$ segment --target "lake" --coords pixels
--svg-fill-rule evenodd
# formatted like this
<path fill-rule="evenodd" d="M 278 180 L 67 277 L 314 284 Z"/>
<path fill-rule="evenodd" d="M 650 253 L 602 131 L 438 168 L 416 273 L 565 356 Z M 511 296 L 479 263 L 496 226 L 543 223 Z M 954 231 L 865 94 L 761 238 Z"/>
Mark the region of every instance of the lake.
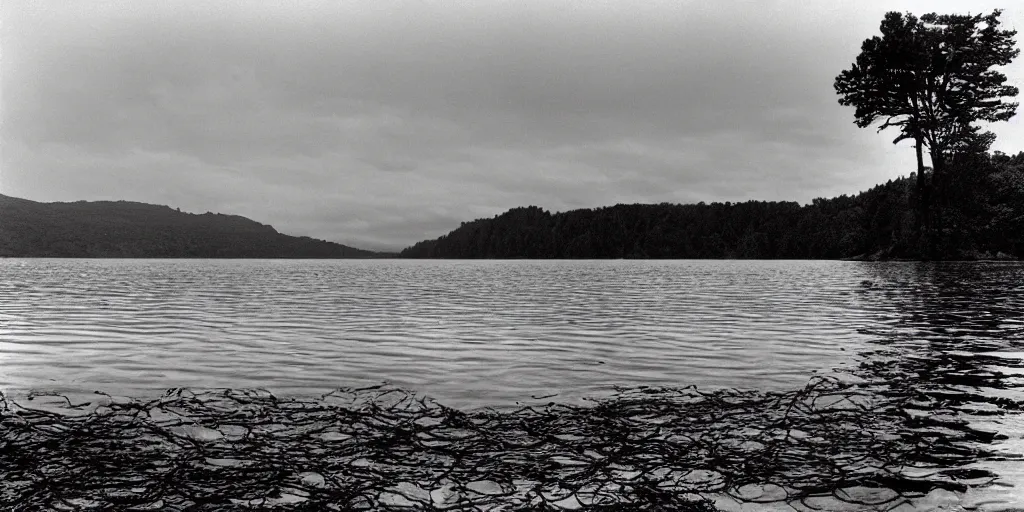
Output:
<path fill-rule="evenodd" d="M 0 388 L 12 396 L 32 390 L 109 393 L 136 397 L 157 395 L 173 387 L 266 388 L 281 396 L 314 396 L 338 387 L 357 387 L 386 382 L 461 409 L 551 402 L 570 403 L 610 394 L 615 386 L 697 386 L 701 389 L 733 388 L 782 391 L 801 387 L 814 375 L 842 375 L 853 379 L 876 378 L 954 394 L 965 416 L 990 406 L 989 397 L 1024 400 L 1024 263 L 881 263 L 825 261 L 464 261 L 394 260 L 110 260 L 1 259 L 0 272 Z M 1002 445 L 1019 448 L 1024 430 L 1019 414 L 971 416 L 971 421 L 1007 436 Z M 1014 486 L 974 500 L 1010 503 L 1021 485 L 1022 470 L 1012 464 L 986 463 Z"/>

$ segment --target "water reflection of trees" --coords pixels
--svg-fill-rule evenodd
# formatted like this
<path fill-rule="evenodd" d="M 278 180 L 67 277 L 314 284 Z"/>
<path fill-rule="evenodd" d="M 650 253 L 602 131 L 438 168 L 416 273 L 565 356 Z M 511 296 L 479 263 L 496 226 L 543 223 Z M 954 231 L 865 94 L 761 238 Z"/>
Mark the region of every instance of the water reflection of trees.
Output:
<path fill-rule="evenodd" d="M 860 292 L 868 302 L 882 305 L 885 312 L 871 329 L 862 332 L 872 335 L 876 347 L 861 354 L 862 361 L 853 373 L 869 382 L 880 393 L 887 396 L 905 396 L 913 399 L 906 403 L 908 426 L 928 436 L 933 448 L 932 461 L 954 479 L 998 477 L 985 463 L 1021 457 L 1017 454 L 1001 452 L 998 448 L 1007 435 L 992 428 L 992 423 L 981 419 L 1021 414 L 1024 407 L 1024 360 L 1021 351 L 1024 347 L 1024 265 L 1002 263 L 891 263 L 866 265 L 874 278 L 861 284 Z"/>
<path fill-rule="evenodd" d="M 1005 371 L 1023 367 L 1019 352 L 1024 349 L 1024 266 L 1012 264 L 944 263 L 912 263 L 903 265 L 889 264 L 867 264 L 876 279 L 862 283 L 860 292 L 868 301 L 882 305 L 888 311 L 863 333 L 872 335 L 878 348 L 865 352 L 858 372 L 863 376 L 930 393 L 937 399 L 952 400 L 951 393 L 960 396 L 965 403 L 985 403 L 1005 408 L 1019 407 L 1020 401 L 1009 400 L 988 391 L 1019 388 L 1024 382 L 1017 376 Z"/>

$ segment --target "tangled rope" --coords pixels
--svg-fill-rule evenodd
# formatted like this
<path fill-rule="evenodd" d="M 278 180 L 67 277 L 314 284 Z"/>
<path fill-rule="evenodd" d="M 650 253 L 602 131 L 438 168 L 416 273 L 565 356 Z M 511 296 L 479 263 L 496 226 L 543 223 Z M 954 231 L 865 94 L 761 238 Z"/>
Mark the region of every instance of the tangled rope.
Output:
<path fill-rule="evenodd" d="M 801 389 L 788 392 L 724 390 L 706 392 L 693 388 L 631 388 L 584 406 L 563 405 L 460 411 L 389 386 L 338 390 L 316 399 L 280 398 L 264 390 L 172 390 L 151 401 L 121 400 L 102 394 L 83 404 L 60 395 L 37 394 L 16 402 L 0 393 L 0 510 L 504 510 L 628 510 L 715 511 L 714 498 L 730 497 L 741 502 L 799 502 L 812 509 L 823 499 L 892 508 L 937 489 L 957 491 L 993 480 L 994 474 L 960 467 L 984 456 L 963 424 L 933 412 L 926 423 L 908 405 L 915 397 L 876 393 L 864 386 L 818 376 Z"/>

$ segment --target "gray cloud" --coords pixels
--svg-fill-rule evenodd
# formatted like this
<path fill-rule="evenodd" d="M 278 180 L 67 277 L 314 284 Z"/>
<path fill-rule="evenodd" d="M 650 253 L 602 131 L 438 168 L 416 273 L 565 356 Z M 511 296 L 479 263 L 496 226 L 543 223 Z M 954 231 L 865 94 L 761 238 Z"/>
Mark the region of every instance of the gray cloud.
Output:
<path fill-rule="evenodd" d="M 844 5 L 790 2 L 557 2 L 310 2 L 299 8 L 250 3 L 96 2 L 50 4 L 25 1 L 4 2 L 0 192 L 39 200 L 128 199 L 246 215 L 286 231 L 372 248 L 399 248 L 457 227 L 458 223 L 530 203 L 556 210 L 631 202 L 676 202 L 759 199 L 808 201 L 814 197 L 856 192 L 912 169 L 912 151 L 852 125 L 852 113 L 836 104 L 831 79 L 851 61 L 887 10 L 976 12 L 993 8 L 976 2 L 873 2 Z M 1007 151 L 1024 132 L 1016 119 L 997 128 Z M 1008 25 L 1024 22 L 1024 10 L 1006 10 Z M 1018 81 L 1024 74 L 1019 63 L 1006 72 Z"/>

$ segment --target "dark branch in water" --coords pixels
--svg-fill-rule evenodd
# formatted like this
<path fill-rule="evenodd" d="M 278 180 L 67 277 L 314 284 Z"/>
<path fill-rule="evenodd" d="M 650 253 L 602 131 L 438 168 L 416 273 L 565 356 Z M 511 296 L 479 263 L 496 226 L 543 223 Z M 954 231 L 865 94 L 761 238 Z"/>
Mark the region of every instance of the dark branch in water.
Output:
<path fill-rule="evenodd" d="M 264 390 L 172 390 L 149 402 L 118 400 L 102 394 L 96 403 L 78 404 L 63 396 L 35 395 L 18 402 L 4 396 L 0 410 L 0 508 L 7 510 L 74 509 L 247 510 L 557 510 L 561 509 L 715 511 L 712 498 L 726 495 L 743 502 L 803 502 L 810 506 L 825 499 L 893 507 L 937 489 L 957 491 L 994 480 L 992 473 L 957 468 L 987 455 L 971 445 L 972 430 L 934 410 L 926 428 L 910 404 L 916 397 L 817 377 L 801 390 L 782 393 L 730 390 L 703 392 L 695 388 L 626 388 L 589 406 L 552 405 L 505 410 L 461 411 L 387 387 L 337 390 L 318 399 L 279 398 Z"/>

